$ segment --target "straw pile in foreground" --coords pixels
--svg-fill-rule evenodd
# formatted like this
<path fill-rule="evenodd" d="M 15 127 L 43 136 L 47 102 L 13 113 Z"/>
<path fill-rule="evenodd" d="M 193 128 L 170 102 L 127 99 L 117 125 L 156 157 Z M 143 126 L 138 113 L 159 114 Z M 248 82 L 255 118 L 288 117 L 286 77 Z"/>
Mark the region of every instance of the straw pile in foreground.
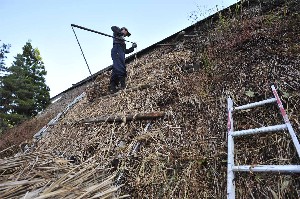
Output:
<path fill-rule="evenodd" d="M 47 151 L 48 152 L 30 153 L 24 155 L 8 158 L 0 162 L 0 170 L 1 174 L 0 179 L 2 183 L 0 185 L 0 192 L 1 198 L 5 199 L 18 198 L 23 195 L 23 198 L 35 198 L 39 199 L 48 198 L 100 198 L 114 198 L 120 186 L 115 186 L 113 182 L 116 174 L 109 175 L 106 173 L 106 169 L 99 167 L 99 164 L 94 161 L 86 162 L 79 165 L 75 165 L 64 159 L 58 158 Z M 122 198 L 128 197 L 124 195 Z"/>

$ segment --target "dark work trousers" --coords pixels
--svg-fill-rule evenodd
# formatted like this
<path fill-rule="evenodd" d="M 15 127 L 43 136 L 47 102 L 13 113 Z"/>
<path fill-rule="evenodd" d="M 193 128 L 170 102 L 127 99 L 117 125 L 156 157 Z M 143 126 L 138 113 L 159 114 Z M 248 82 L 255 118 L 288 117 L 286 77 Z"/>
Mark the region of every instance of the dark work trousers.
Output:
<path fill-rule="evenodd" d="M 121 78 L 125 78 L 127 75 L 125 63 L 125 54 L 124 49 L 123 49 L 121 44 L 114 44 L 112 49 L 111 52 L 111 57 L 113 61 L 113 67 L 110 82 L 110 84 L 114 86 L 118 86 L 119 83 Z"/>

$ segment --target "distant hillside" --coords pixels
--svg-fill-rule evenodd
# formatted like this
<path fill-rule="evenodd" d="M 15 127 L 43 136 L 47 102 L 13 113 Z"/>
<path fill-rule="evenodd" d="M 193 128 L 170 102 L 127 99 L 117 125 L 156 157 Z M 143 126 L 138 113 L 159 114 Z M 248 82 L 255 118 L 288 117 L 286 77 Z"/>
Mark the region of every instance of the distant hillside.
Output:
<path fill-rule="evenodd" d="M 107 93 L 110 71 L 104 71 L 98 75 L 95 81 L 89 81 L 62 94 L 60 99 L 49 107 L 43 114 L 31 121 L 42 127 L 60 112 L 77 96 L 86 91 L 86 96 L 60 118 L 56 124 L 49 127 L 45 136 L 36 142 L 27 141 L 31 148 L 15 157 L 0 162 L 0 180 L 7 183 L 0 188 L 0 193 L 4 198 L 23 197 L 26 193 L 42 198 L 58 198 L 91 197 L 111 191 L 108 199 L 120 196 L 131 198 L 227 198 L 227 98 L 231 96 L 236 106 L 267 99 L 272 97 L 271 85 L 275 85 L 287 111 L 291 122 L 299 141 L 300 123 L 300 4 L 298 0 L 261 0 L 236 4 L 183 30 L 131 57 L 127 61 L 128 76 L 127 81 L 128 88 L 113 95 Z M 287 130 L 276 133 L 250 136 L 235 139 L 235 164 L 240 165 L 300 165 L 300 161 Z M 288 175 L 250 172 L 236 174 L 236 198 L 300 198 L 300 176 L 295 174 Z M 234 128 L 238 130 L 281 124 L 283 120 L 276 104 L 234 113 Z M 16 134 L 22 129 L 29 127 L 28 123 L 9 132 Z M 9 150 L 5 150 L 1 155 L 10 156 Z M 36 128 L 27 134 L 32 136 L 37 132 Z M 16 181 L 22 185 L 16 186 L 9 184 Z M 101 185 L 104 181 L 108 183 L 105 189 Z"/>

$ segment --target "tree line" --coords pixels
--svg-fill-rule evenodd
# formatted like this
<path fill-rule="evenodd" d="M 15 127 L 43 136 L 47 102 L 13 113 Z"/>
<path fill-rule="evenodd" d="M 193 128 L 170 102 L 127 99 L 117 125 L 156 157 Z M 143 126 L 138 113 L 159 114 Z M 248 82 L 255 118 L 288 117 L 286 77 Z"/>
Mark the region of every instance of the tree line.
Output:
<path fill-rule="evenodd" d="M 0 119 L 0 134 L 7 129 L 12 127 L 30 118 L 35 116 L 49 105 L 50 101 L 50 88 L 46 85 L 45 78 L 47 73 L 38 48 L 33 48 L 31 43 L 29 40 L 22 48 L 23 52 L 15 56 L 12 65 L 7 68 L 5 61 L 11 45 L 3 43 L 0 47 Z"/>

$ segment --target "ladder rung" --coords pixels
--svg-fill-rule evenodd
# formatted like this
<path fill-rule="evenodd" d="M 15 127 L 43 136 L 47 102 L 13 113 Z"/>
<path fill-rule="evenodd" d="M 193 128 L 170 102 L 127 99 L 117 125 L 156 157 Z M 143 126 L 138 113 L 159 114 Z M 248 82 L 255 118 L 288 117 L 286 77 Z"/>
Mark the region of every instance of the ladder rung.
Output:
<path fill-rule="evenodd" d="M 259 165 L 255 166 L 247 165 L 241 165 L 239 166 L 233 166 L 233 171 L 248 172 L 270 172 L 287 173 L 300 173 L 300 165 Z"/>
<path fill-rule="evenodd" d="M 270 103 L 276 102 L 276 98 L 272 98 L 265 100 L 261 101 L 248 104 L 240 106 L 234 108 L 234 110 L 242 110 L 251 108 L 259 106 Z"/>
<path fill-rule="evenodd" d="M 231 136 L 240 136 L 254 134 L 264 133 L 278 131 L 287 129 L 287 125 L 285 124 L 280 124 L 282 125 L 278 125 L 265 127 L 258 128 L 245 130 L 236 131 L 232 132 Z"/>

